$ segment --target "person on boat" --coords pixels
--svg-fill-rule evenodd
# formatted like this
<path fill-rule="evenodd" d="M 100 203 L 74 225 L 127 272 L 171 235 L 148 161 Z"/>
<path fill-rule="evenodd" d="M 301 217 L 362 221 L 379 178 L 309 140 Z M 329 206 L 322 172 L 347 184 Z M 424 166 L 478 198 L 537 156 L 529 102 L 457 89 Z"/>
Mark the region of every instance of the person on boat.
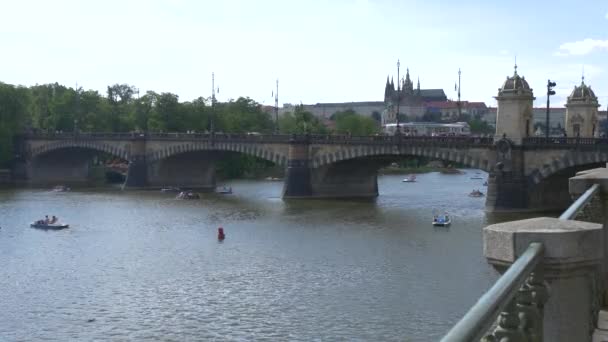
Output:
<path fill-rule="evenodd" d="M 49 215 L 45 215 L 45 219 L 44 222 L 45 224 L 49 224 L 50 222 L 50 220 L 48 216 Z"/>
<path fill-rule="evenodd" d="M 58 218 L 54 215 L 53 215 L 50 221 L 50 224 L 53 224 L 57 222 L 58 220 Z"/>

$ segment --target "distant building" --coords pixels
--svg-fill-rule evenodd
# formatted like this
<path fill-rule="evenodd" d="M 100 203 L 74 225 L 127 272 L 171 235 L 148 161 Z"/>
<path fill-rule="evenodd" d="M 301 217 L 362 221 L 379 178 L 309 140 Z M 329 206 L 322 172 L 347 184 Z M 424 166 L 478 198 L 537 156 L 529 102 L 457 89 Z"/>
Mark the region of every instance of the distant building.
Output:
<path fill-rule="evenodd" d="M 430 113 L 441 113 L 441 121 L 450 121 L 457 120 L 459 115 L 458 101 L 434 101 L 425 103 L 425 112 Z M 480 118 L 488 112 L 488 108 L 484 102 L 476 102 L 460 101 L 460 111 L 462 115 L 469 115 L 473 118 Z"/>
<path fill-rule="evenodd" d="M 351 110 L 361 115 L 371 117 L 375 111 L 380 116 L 385 107 L 384 102 L 378 101 L 365 101 L 363 102 L 354 102 L 332 103 L 319 103 L 311 105 L 302 105 L 304 110 L 309 112 L 321 119 L 328 119 L 337 112 L 343 112 L 341 111 Z M 287 112 L 293 112 L 295 109 L 295 105 L 289 104 L 284 104 L 282 109 L 280 111 L 281 114 Z"/>
<path fill-rule="evenodd" d="M 399 81 L 396 89 L 393 79 L 389 80 L 388 75 L 386 81 L 384 99 L 385 109 L 382 116 L 382 124 L 386 124 L 395 123 L 397 118 L 397 109 L 400 114 L 406 115 L 410 119 L 421 118 L 425 112 L 425 104 L 431 102 L 443 102 L 448 101 L 443 89 L 421 89 L 419 79 L 415 90 L 410 78 L 409 69 L 407 69 L 405 79 Z"/>

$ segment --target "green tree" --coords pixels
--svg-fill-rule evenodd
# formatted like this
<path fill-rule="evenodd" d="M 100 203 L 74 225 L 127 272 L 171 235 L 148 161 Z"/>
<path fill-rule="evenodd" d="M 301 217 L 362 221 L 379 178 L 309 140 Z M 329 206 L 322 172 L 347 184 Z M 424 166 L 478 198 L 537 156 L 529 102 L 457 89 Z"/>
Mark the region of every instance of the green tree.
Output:
<path fill-rule="evenodd" d="M 478 119 L 473 119 L 468 121 L 471 131 L 471 133 L 476 134 L 492 134 L 496 131 L 494 127 L 490 125 L 485 121 Z"/>
<path fill-rule="evenodd" d="M 28 107 L 30 100 L 30 95 L 28 89 L 23 87 L 16 87 L 8 84 L 0 83 L 0 166 L 6 167 L 12 159 L 14 154 L 13 145 L 13 139 L 16 133 L 22 131 L 24 127 L 30 125 L 28 113 Z"/>
<path fill-rule="evenodd" d="M 285 134 L 303 134 L 307 133 L 314 134 L 327 134 L 329 130 L 327 128 L 320 120 L 311 113 L 304 110 L 303 106 L 301 105 L 295 107 L 294 113 L 288 112 L 283 114 L 279 119 L 279 132 Z"/>
<path fill-rule="evenodd" d="M 370 135 L 378 133 L 378 125 L 376 121 L 370 117 L 364 117 L 351 110 L 340 112 L 336 112 L 333 116 L 335 123 L 335 131 L 342 134 L 361 135 Z"/>
<path fill-rule="evenodd" d="M 236 101 L 232 100 L 228 103 L 216 104 L 216 130 L 220 131 L 241 133 L 246 132 L 250 132 L 271 133 L 274 126 L 272 119 L 269 113 L 262 111 L 261 106 L 250 98 L 239 97 Z"/>
<path fill-rule="evenodd" d="M 133 130 L 134 126 L 134 121 L 133 123 L 134 115 L 132 114 L 133 108 L 133 95 L 138 91 L 135 87 L 125 84 L 116 84 L 107 87 L 107 98 L 111 108 L 109 121 L 112 131 L 117 132 L 121 132 Z"/>

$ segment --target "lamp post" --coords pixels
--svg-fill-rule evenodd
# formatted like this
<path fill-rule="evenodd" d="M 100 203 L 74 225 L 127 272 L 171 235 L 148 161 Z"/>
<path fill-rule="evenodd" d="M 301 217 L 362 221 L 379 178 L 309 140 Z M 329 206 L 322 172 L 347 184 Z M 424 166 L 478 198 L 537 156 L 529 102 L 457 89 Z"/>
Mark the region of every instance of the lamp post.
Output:
<path fill-rule="evenodd" d="M 459 117 L 458 120 L 460 120 L 462 119 L 461 102 L 460 95 L 461 97 L 461 88 L 460 84 L 461 82 L 461 71 L 459 67 L 458 74 L 458 90 L 457 94 L 458 98 L 457 105 L 458 109 L 458 113 Z"/>
<path fill-rule="evenodd" d="M 275 101 L 275 106 L 274 110 L 275 114 L 275 134 L 278 134 L 279 132 L 279 128 L 278 109 L 278 87 L 279 81 L 277 78 L 276 82 L 276 86 Z"/>
<path fill-rule="evenodd" d="M 212 89 L 211 108 L 210 127 L 210 132 L 212 136 L 214 134 L 215 126 L 214 128 L 215 108 L 215 96 L 214 77 L 214 72 L 212 72 Z"/>
<path fill-rule="evenodd" d="M 397 78 L 398 82 L 397 95 L 397 103 L 396 122 L 396 135 L 400 135 L 401 131 L 400 130 L 400 117 L 399 119 L 400 103 L 401 94 L 400 87 L 400 80 L 399 76 L 400 62 L 398 58 L 397 65 L 398 76 Z"/>
<path fill-rule="evenodd" d="M 556 86 L 556 82 L 552 82 L 548 79 L 547 86 L 547 98 L 546 119 L 546 124 L 545 135 L 547 140 L 549 138 L 550 126 L 550 118 L 549 120 L 550 114 L 550 97 L 551 95 L 555 95 L 556 93 L 552 88 Z"/>

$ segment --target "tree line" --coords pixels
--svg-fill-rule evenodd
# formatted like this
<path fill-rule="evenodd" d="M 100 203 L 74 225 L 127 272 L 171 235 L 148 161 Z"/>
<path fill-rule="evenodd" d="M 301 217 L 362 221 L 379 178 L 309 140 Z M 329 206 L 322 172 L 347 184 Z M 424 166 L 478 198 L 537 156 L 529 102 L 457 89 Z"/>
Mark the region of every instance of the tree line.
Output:
<path fill-rule="evenodd" d="M 331 118 L 331 128 L 301 106 L 296 106 L 293 111 L 281 115 L 277 126 L 272 114 L 265 111 L 261 105 L 248 97 L 243 97 L 225 102 L 212 101 L 211 97 L 199 97 L 191 101 L 179 102 L 179 96 L 173 93 L 148 91 L 143 94 L 134 86 L 126 84 L 116 84 L 108 86 L 105 94 L 92 90 L 68 87 L 57 83 L 38 85 L 28 87 L 12 85 L 0 82 L 0 167 L 8 167 L 13 155 L 13 136 L 25 131 L 72 132 L 130 132 L 134 131 L 149 132 L 209 132 L 212 128 L 216 132 L 229 132 L 234 133 L 257 132 L 263 134 L 270 134 L 277 131 L 281 134 L 326 134 L 333 133 L 359 135 L 373 134 L 379 131 L 379 125 L 374 119 L 358 115 L 352 111 L 337 113 Z M 250 165 L 250 161 L 240 161 L 244 165 Z"/>

